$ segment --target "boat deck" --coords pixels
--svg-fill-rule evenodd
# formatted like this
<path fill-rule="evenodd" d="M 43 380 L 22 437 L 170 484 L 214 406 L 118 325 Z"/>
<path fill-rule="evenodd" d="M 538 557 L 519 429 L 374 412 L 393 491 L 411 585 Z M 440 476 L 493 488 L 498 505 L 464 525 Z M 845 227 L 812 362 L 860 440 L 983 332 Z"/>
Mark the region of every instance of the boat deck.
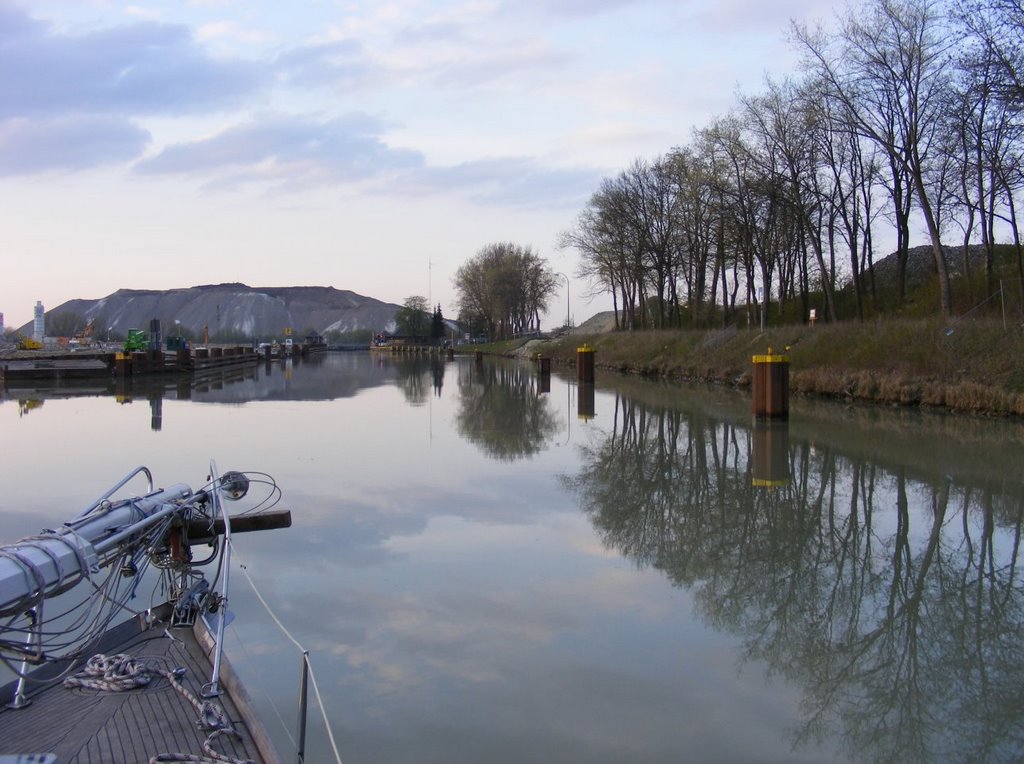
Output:
<path fill-rule="evenodd" d="M 40 686 L 29 684 L 30 706 L 14 710 L 5 706 L 14 696 L 14 683 L 0 689 L 0 763 L 6 755 L 55 754 L 58 764 L 138 764 L 160 754 L 179 753 L 201 756 L 209 731 L 198 728 L 196 708 L 162 676 L 155 677 L 148 686 L 121 692 L 108 692 L 81 688 L 65 689 L 59 679 Z M 180 684 L 201 701 L 201 687 L 210 679 L 211 665 L 203 627 L 164 629 L 165 623 L 142 632 L 137 619 L 118 627 L 96 651 L 106 654 L 126 653 L 143 660 L 150 667 L 171 670 L 186 669 Z M 213 750 L 240 761 L 249 760 L 273 764 L 279 761 L 262 728 L 250 710 L 248 699 L 225 660 L 222 664 L 222 694 L 215 699 L 240 736 L 220 735 L 212 742 Z M 56 669 L 48 665 L 39 673 L 53 675 Z"/>

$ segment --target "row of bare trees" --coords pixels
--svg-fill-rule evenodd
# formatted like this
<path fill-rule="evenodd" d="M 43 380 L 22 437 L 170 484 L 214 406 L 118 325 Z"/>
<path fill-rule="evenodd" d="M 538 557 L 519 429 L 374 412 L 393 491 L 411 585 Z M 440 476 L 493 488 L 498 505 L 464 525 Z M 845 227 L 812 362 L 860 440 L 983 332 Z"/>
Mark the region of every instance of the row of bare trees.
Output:
<path fill-rule="evenodd" d="M 653 160 L 639 160 L 613 178 L 606 178 L 561 242 L 581 254 L 580 272 L 598 292 L 612 294 L 618 325 L 623 328 L 728 325 L 768 304 L 780 312 L 796 300 L 805 319 L 815 306 L 826 320 L 838 320 L 837 291 L 847 284 L 855 296 L 851 310 L 862 319 L 866 301 L 877 301 L 874 262 L 881 225 L 895 232 L 897 270 L 895 300 L 905 298 L 912 227 L 923 224 L 938 280 L 939 306 L 944 315 L 952 315 L 951 270 L 971 271 L 967 245 L 976 242 L 983 248 L 987 290 L 996 289 L 993 256 L 997 233 L 1006 230 L 1017 250 L 1017 275 L 1024 292 L 1024 260 L 1021 255 L 1017 206 L 1024 183 L 1024 50 L 1024 0 L 864 0 L 827 31 L 794 24 L 791 38 L 803 57 L 799 74 L 767 83 L 762 94 L 741 97 L 733 112 L 694 132 L 691 142 Z M 952 262 L 954 250 L 941 246 L 944 237 L 962 246 L 963 263 Z"/>

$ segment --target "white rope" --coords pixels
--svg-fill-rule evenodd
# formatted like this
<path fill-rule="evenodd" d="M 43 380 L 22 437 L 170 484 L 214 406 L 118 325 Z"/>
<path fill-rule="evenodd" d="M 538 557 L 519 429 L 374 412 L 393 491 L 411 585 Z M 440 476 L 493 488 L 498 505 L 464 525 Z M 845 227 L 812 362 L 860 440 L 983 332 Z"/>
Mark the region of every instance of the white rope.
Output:
<path fill-rule="evenodd" d="M 284 626 L 280 620 L 272 610 L 257 588 L 240 556 L 232 543 L 233 551 L 237 558 L 242 572 L 257 598 L 275 623 L 282 632 L 304 655 L 305 663 L 309 671 L 309 676 L 325 727 L 326 732 L 337 764 L 342 764 L 342 762 L 330 722 L 327 717 L 326 710 L 313 669 L 308 657 L 308 652 Z"/>
<path fill-rule="evenodd" d="M 306 652 L 305 648 L 300 644 L 294 636 L 290 633 L 272 610 L 255 585 L 247 570 L 247 566 L 242 561 L 237 549 L 234 552 L 239 561 L 240 568 L 250 585 L 258 600 L 263 606 L 272 619 L 285 636 L 302 652 Z"/>
<path fill-rule="evenodd" d="M 289 727 L 289 723 L 285 721 L 277 703 L 271 695 L 261 672 L 255 671 L 254 677 L 277 719 L 283 733 L 288 739 L 292 747 L 297 750 L 298 744 Z M 245 661 L 251 664 L 257 663 L 257 659 L 251 654 L 233 622 L 229 628 L 238 649 L 242 651 Z"/>
<path fill-rule="evenodd" d="M 159 670 L 152 669 L 128 654 L 117 654 L 108 657 L 102 654 L 97 654 L 89 658 L 81 672 L 65 679 L 63 684 L 65 688 L 79 687 L 101 691 L 124 691 L 148 685 Z"/>
<path fill-rule="evenodd" d="M 204 756 L 177 752 L 157 754 L 149 759 L 150 764 L 162 762 L 190 762 L 198 764 L 256 764 L 252 759 L 239 759 L 219 753 L 212 748 L 212 741 L 223 735 L 241 737 L 231 725 L 223 709 L 219 704 L 209 700 L 199 701 L 179 680 L 179 674 L 165 669 L 152 667 L 127 654 L 120 653 L 110 656 L 96 654 L 89 659 L 81 672 L 64 680 L 64 688 L 78 687 L 100 691 L 120 692 L 147 686 L 155 676 L 162 676 L 168 680 L 173 688 L 198 711 L 201 728 L 211 731 L 202 745 Z"/>

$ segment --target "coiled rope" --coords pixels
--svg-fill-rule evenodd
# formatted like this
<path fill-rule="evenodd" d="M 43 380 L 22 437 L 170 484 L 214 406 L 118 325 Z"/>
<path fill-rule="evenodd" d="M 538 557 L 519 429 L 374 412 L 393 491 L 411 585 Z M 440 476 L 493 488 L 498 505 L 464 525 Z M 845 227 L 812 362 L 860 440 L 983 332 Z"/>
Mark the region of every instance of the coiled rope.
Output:
<path fill-rule="evenodd" d="M 119 692 L 147 686 L 156 676 L 163 676 L 177 692 L 183 696 L 198 712 L 201 727 L 211 731 L 202 745 L 204 756 L 177 752 L 157 754 L 149 759 L 150 764 L 165 762 L 186 762 L 198 764 L 256 764 L 250 759 L 239 759 L 222 754 L 214 750 L 211 744 L 217 738 L 224 735 L 240 737 L 239 733 L 233 728 L 220 704 L 209 700 L 201 701 L 180 683 L 180 673 L 148 665 L 142 661 L 129 655 L 121 653 L 110 656 L 96 654 L 89 659 L 81 672 L 65 679 L 63 685 L 67 688 L 78 687 L 100 691 Z"/>

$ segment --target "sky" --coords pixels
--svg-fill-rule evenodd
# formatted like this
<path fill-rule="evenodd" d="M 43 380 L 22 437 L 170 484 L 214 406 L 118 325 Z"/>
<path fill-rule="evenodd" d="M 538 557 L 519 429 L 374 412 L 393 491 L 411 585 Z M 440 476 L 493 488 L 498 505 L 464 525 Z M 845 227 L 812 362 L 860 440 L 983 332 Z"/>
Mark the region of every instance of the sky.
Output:
<path fill-rule="evenodd" d="M 577 278 L 578 256 L 557 246 L 604 178 L 689 142 L 692 132 L 734 108 L 737 92 L 759 92 L 767 74 L 777 77 L 796 72 L 796 53 L 786 39 L 791 18 L 809 23 L 833 18 L 833 0 L 383 0 L 172 0 L 130 3 L 113 0 L 0 0 L 0 308 L 8 327 L 29 322 L 37 299 L 49 310 L 75 298 L 99 299 L 121 288 L 168 289 L 233 281 L 256 287 L 324 285 L 399 304 L 421 294 L 451 319 L 457 314 L 454 272 L 487 244 L 506 241 L 530 247 L 568 282 L 553 300 L 543 328 L 563 323 L 568 312 L 576 324 L 612 306 L 608 296 L 588 297 L 589 285 Z"/>

